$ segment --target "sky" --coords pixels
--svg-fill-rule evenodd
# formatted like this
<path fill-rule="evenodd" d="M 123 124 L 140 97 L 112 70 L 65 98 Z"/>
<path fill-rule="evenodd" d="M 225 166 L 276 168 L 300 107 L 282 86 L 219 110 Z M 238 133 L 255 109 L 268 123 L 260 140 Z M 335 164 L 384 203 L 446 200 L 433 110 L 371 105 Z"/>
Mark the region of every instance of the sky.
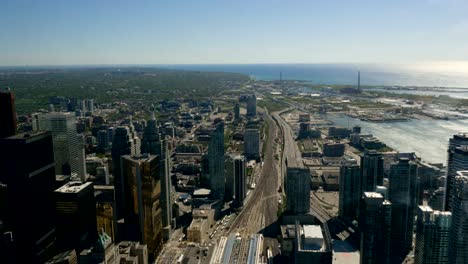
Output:
<path fill-rule="evenodd" d="M 390 1 L 368 0 L 169 0 L 128 1 L 112 0 L 0 0 L 0 65 L 72 65 L 95 64 L 205 64 L 288 63 L 443 63 L 454 61 L 468 61 L 468 0 L 394 0 Z"/>

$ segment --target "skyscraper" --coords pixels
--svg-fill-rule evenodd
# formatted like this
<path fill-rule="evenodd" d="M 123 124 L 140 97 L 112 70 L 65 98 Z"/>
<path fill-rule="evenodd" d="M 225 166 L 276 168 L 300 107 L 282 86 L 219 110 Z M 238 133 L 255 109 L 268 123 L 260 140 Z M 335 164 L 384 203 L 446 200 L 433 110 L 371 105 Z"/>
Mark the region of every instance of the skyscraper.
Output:
<path fill-rule="evenodd" d="M 212 192 L 217 199 L 224 200 L 225 185 L 224 162 L 224 122 L 220 122 L 216 124 L 215 130 L 212 133 L 208 148 L 209 177 L 209 181 Z"/>
<path fill-rule="evenodd" d="M 260 139 L 259 130 L 257 129 L 249 128 L 251 129 L 246 129 L 244 135 L 244 150 L 245 156 L 249 159 L 255 159 L 259 157 L 260 157 Z"/>
<path fill-rule="evenodd" d="M 234 195 L 235 197 L 234 202 L 235 206 L 239 207 L 243 207 L 243 202 L 246 196 L 246 162 L 245 157 L 239 155 L 234 157 L 234 174 L 235 190 Z"/>
<path fill-rule="evenodd" d="M 361 192 L 374 192 L 377 185 L 383 185 L 383 181 L 384 167 L 383 168 L 384 161 L 382 155 L 374 150 L 370 150 L 364 153 L 361 157 Z"/>
<path fill-rule="evenodd" d="M 130 117 L 129 125 L 128 127 L 129 135 L 131 142 L 131 154 L 134 155 L 139 155 L 141 152 L 141 141 L 137 133 L 133 124 L 132 118 Z"/>
<path fill-rule="evenodd" d="M 452 201 L 455 195 L 454 191 L 455 179 L 457 175 L 457 171 L 468 170 L 468 162 L 467 151 L 456 151 L 456 149 L 460 147 L 468 144 L 468 134 L 464 133 L 460 133 L 453 136 L 449 141 L 448 153 L 447 172 L 446 182 L 445 187 L 446 188 L 445 195 L 445 204 L 444 210 L 448 211 L 452 211 L 451 201 Z"/>
<path fill-rule="evenodd" d="M 468 263 L 468 171 L 459 171 L 455 177 L 454 192 L 455 195 L 452 204 L 452 224 L 449 237 L 449 263 L 456 264 Z"/>
<path fill-rule="evenodd" d="M 167 143 L 164 136 L 160 132 L 153 112 L 152 114 L 152 118 L 148 121 L 144 131 L 141 146 L 141 152 L 159 156 L 159 172 L 161 183 L 161 198 L 164 232 L 164 239 L 167 240 L 170 236 L 172 216 L 172 188 L 169 170 L 170 167 Z"/>
<path fill-rule="evenodd" d="M 235 181 L 234 177 L 235 172 L 234 159 L 235 156 L 232 154 L 227 154 L 225 158 L 225 175 L 226 179 L 225 186 L 225 201 L 227 202 L 232 200 L 234 196 L 235 188 Z"/>
<path fill-rule="evenodd" d="M 74 114 L 69 112 L 52 112 L 44 115 L 40 120 L 40 129 L 52 132 L 54 152 L 54 156 L 56 164 L 55 169 L 56 174 L 61 175 L 71 175 L 79 178 L 84 181 L 85 179 L 85 173 L 82 169 L 84 164 L 80 164 L 80 157 L 82 150 L 80 146 L 76 126 L 76 118 Z"/>
<path fill-rule="evenodd" d="M 16 263 L 43 263 L 53 256 L 55 233 L 54 223 L 51 218 L 55 213 L 53 195 L 55 183 L 54 160 L 51 132 L 40 132 L 30 134 L 20 134 L 6 138 L 0 140 L 0 182 L 7 184 L 8 211 L 7 215 L 6 228 L 12 232 L 14 245 L 13 250 L 9 253 L 13 255 Z"/>
<path fill-rule="evenodd" d="M 355 160 L 344 160 L 341 165 L 340 169 L 339 186 L 339 216 L 344 219 L 351 221 L 357 219 L 360 197 L 361 199 L 360 184 L 360 169 Z"/>
<path fill-rule="evenodd" d="M 257 113 L 257 99 L 255 95 L 256 94 L 254 94 L 247 97 L 247 117 L 255 117 Z"/>
<path fill-rule="evenodd" d="M 234 108 L 234 119 L 236 120 L 240 119 L 240 107 L 239 103 L 236 102 Z"/>
<path fill-rule="evenodd" d="M 286 191 L 287 211 L 292 214 L 304 214 L 309 212 L 310 208 L 310 174 L 308 168 L 298 167 L 287 167 L 287 173 L 285 191 Z"/>
<path fill-rule="evenodd" d="M 398 162 L 392 164 L 390 167 L 389 179 L 390 183 L 389 188 L 389 199 L 392 204 L 391 244 L 392 256 L 396 258 L 401 257 L 411 250 L 412 246 L 414 219 L 417 203 L 417 165 L 409 160 L 408 158 L 400 158 Z"/>
<path fill-rule="evenodd" d="M 54 191 L 55 201 L 55 208 L 56 212 L 55 216 L 56 232 L 57 246 L 61 251 L 75 249 L 79 252 L 83 249 L 89 247 L 96 241 L 97 237 L 96 210 L 96 204 L 94 194 L 93 184 L 90 182 L 83 183 L 79 181 L 69 182 Z"/>
<path fill-rule="evenodd" d="M 451 212 L 446 212 L 434 211 L 430 206 L 419 206 L 417 214 L 416 231 L 415 259 L 414 264 L 432 264 L 447 263 L 448 259 L 448 254 L 449 232 L 451 224 L 452 216 Z"/>
<path fill-rule="evenodd" d="M 360 264 L 390 263 L 390 238 L 392 209 L 392 204 L 379 193 L 373 192 L 364 192 L 360 208 L 359 224 L 359 228 L 361 232 L 360 249 Z"/>
<path fill-rule="evenodd" d="M 8 137 L 14 135 L 16 132 L 17 123 L 14 99 L 14 94 L 9 91 L 0 91 L 0 138 Z"/>
<path fill-rule="evenodd" d="M 115 133 L 113 140 L 111 152 L 112 155 L 113 173 L 115 190 L 117 218 L 120 219 L 123 217 L 123 209 L 124 199 L 123 201 L 124 183 L 121 173 L 121 161 L 120 157 L 131 153 L 131 142 L 128 131 L 127 127 L 122 126 L 116 128 Z"/>
<path fill-rule="evenodd" d="M 145 155 L 137 156 L 126 155 L 121 157 L 121 164 L 122 176 L 124 180 L 124 200 L 125 240 L 138 241 L 142 243 L 147 244 L 150 258 L 155 258 L 159 253 L 161 249 L 163 240 L 163 232 L 161 200 L 161 177 L 159 167 L 159 157 L 155 155 Z"/>
<path fill-rule="evenodd" d="M 98 143 L 97 147 L 97 151 L 104 153 L 109 150 L 109 138 L 108 131 L 104 129 L 103 130 L 99 130 L 97 134 L 97 139 Z"/>

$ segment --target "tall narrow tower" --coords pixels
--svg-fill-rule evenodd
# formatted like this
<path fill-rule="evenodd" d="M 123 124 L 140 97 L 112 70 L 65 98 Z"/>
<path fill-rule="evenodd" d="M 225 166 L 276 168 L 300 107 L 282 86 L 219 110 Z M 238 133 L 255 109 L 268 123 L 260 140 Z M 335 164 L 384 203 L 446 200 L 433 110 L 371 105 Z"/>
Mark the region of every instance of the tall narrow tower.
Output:
<path fill-rule="evenodd" d="M 455 196 L 455 179 L 457 175 L 457 171 L 468 170 L 468 150 L 464 152 L 464 149 L 458 149 L 461 147 L 468 144 L 468 134 L 464 133 L 460 133 L 455 135 L 449 140 L 448 155 L 447 170 L 447 174 L 445 188 L 445 198 L 444 211 L 452 211 L 452 206 L 451 204 Z"/>
<path fill-rule="evenodd" d="M 358 90 L 360 91 L 361 90 L 360 87 L 360 71 L 358 71 Z"/>
<path fill-rule="evenodd" d="M 452 202 L 452 223 L 449 240 L 449 249 L 448 253 L 449 257 L 449 263 L 457 264 L 468 263 L 468 171 L 459 171 L 455 178 L 454 191 L 455 195 Z"/>
<path fill-rule="evenodd" d="M 141 145 L 141 153 L 147 154 L 158 155 L 159 157 L 159 165 L 158 167 L 161 180 L 161 196 L 162 212 L 163 218 L 162 222 L 164 229 L 164 239 L 169 239 L 170 235 L 172 216 L 172 190 L 169 171 L 170 166 L 169 163 L 169 159 L 167 151 L 167 143 L 164 137 L 160 132 L 157 123 L 154 112 L 152 107 L 151 112 L 151 119 L 148 121 L 143 134 Z"/>
<path fill-rule="evenodd" d="M 391 239 L 392 256 L 397 257 L 402 257 L 411 250 L 412 246 L 414 219 L 417 203 L 417 165 L 406 158 L 400 158 L 399 162 L 391 164 L 389 178 L 390 183 L 389 188 L 389 199 L 392 204 L 392 216 Z M 398 256 L 401 252 L 402 255 Z"/>
<path fill-rule="evenodd" d="M 16 126 L 17 126 L 15 106 L 14 99 L 14 94 L 9 91 L 1 91 L 0 94 L 0 138 L 10 137 L 16 133 Z"/>
<path fill-rule="evenodd" d="M 224 125 L 222 121 L 216 124 L 215 132 L 213 132 L 209 143 L 208 152 L 209 178 L 210 186 L 215 197 L 223 201 L 225 192 L 225 188 L 224 157 Z"/>

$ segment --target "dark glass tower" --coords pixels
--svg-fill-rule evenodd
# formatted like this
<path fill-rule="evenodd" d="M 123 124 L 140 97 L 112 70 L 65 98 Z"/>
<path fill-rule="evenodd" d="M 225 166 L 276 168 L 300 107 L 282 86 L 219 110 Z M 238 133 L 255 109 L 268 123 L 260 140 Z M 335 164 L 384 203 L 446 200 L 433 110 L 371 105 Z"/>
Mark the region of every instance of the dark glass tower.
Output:
<path fill-rule="evenodd" d="M 412 249 L 413 231 L 414 222 L 417 204 L 417 165 L 406 158 L 400 158 L 398 162 L 392 164 L 390 168 L 389 181 L 390 181 L 389 190 L 389 199 L 392 204 L 392 216 L 391 239 L 391 243 L 392 257 L 396 258 L 399 257 L 403 257 Z"/>
<path fill-rule="evenodd" d="M 208 149 L 209 176 L 210 186 L 215 197 L 223 202 L 225 191 L 225 185 L 224 160 L 225 156 L 224 149 L 224 126 L 223 122 L 219 122 L 216 126 L 215 131 L 212 133 Z"/>
<path fill-rule="evenodd" d="M 0 182 L 7 184 L 8 210 L 7 214 L 6 229 L 12 232 L 14 244 L 11 254 L 17 263 L 43 263 L 54 254 L 55 231 L 53 218 L 54 214 L 54 200 L 53 195 L 55 184 L 55 176 L 54 159 L 51 134 L 47 132 L 39 132 L 32 134 L 20 134 L 6 138 L 0 139 Z"/>
<path fill-rule="evenodd" d="M 3 138 L 11 136 L 15 134 L 17 125 L 16 114 L 14 101 L 14 94 L 9 91 L 0 91 L 0 138 Z"/>
<path fill-rule="evenodd" d="M 76 249 L 78 253 L 83 249 L 89 247 L 97 240 L 96 203 L 94 193 L 93 184 L 90 182 L 83 183 L 78 180 L 73 182 L 69 182 L 54 191 L 56 215 L 55 215 L 57 246 L 61 251 Z"/>
<path fill-rule="evenodd" d="M 340 170 L 340 174 L 339 181 L 340 179 L 339 190 L 339 216 L 344 219 L 351 221 L 357 219 L 360 197 L 361 199 L 360 186 L 360 170 L 359 165 L 356 164 L 356 160 L 344 160 L 341 165 Z"/>
<path fill-rule="evenodd" d="M 446 182 L 445 186 L 446 190 L 445 196 L 444 209 L 446 211 L 452 211 L 452 206 L 451 204 L 455 196 L 455 180 L 457 175 L 457 171 L 468 170 L 468 151 L 461 151 L 456 149 L 468 144 L 468 134 L 461 133 L 453 136 L 449 141 L 448 153 L 447 172 Z"/>
<path fill-rule="evenodd" d="M 379 193 L 373 192 L 364 192 L 363 195 L 360 208 L 359 223 L 359 228 L 361 232 L 360 251 L 360 264 L 390 263 L 390 236 L 391 226 L 392 204 Z"/>
<path fill-rule="evenodd" d="M 383 185 L 384 166 L 383 168 L 384 161 L 382 155 L 374 150 L 370 150 L 365 153 L 361 158 L 361 193 L 366 192 L 374 192 L 377 185 Z"/>
<path fill-rule="evenodd" d="M 115 191 L 116 200 L 117 218 L 119 219 L 123 217 L 123 203 L 124 205 L 123 196 L 123 181 L 121 173 L 121 163 L 120 157 L 131 153 L 131 140 L 129 136 L 129 132 L 127 127 L 117 127 L 113 139 L 112 147 L 111 151 L 112 157 L 113 171 Z"/>

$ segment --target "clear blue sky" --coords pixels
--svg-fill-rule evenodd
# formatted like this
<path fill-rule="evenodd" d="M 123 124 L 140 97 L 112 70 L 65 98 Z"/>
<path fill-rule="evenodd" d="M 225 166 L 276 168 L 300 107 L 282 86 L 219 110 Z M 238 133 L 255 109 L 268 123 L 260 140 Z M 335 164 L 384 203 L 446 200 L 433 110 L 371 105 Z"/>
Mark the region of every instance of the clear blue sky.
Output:
<path fill-rule="evenodd" d="M 316 63 L 321 62 L 388 63 L 435 61 L 468 60 L 468 0 L 460 0 L 308 0 L 166 0 L 130 1 L 108 0 L 0 0 L 0 65 L 60 65 L 83 64 L 162 64 L 185 63 Z"/>

